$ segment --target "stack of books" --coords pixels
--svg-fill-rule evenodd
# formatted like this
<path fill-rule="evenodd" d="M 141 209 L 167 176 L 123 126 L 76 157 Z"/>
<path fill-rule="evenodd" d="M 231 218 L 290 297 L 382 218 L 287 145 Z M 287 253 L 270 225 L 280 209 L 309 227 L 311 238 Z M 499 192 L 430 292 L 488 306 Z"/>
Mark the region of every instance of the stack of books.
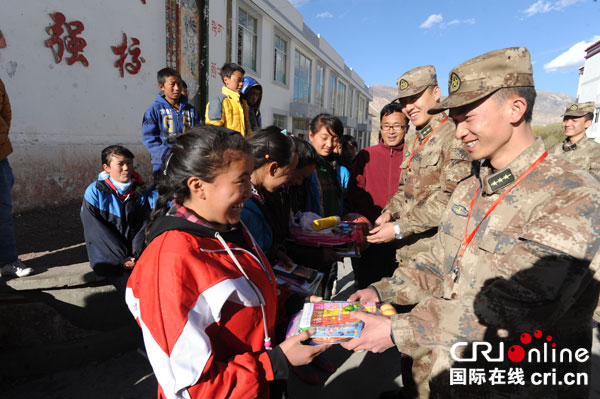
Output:
<path fill-rule="evenodd" d="M 311 337 L 312 341 L 317 344 L 341 343 L 360 336 L 364 323 L 358 319 L 350 316 L 351 311 L 362 311 L 372 313 L 377 313 L 377 306 L 375 302 L 367 302 L 326 301 L 315 303 L 305 303 L 303 309 L 298 316 L 293 319 L 288 330 L 288 337 L 299 334 L 300 332 L 314 327 L 315 332 Z"/>
<path fill-rule="evenodd" d="M 323 277 L 323 273 L 313 269 L 295 264 L 291 266 L 281 262 L 273 266 L 273 270 L 275 274 L 277 282 L 277 285 L 287 288 L 293 292 L 304 295 L 314 295 L 316 292 Z"/>

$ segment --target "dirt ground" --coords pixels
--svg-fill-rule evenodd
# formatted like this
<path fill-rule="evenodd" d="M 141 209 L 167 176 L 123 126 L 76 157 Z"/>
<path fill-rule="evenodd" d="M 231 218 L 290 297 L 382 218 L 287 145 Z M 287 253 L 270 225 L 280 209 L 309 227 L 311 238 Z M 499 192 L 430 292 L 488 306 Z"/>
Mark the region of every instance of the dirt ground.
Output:
<path fill-rule="evenodd" d="M 29 211 L 13 215 L 17 248 L 21 260 L 38 272 L 42 271 L 51 266 L 58 266 L 79 263 L 87 261 L 87 254 L 85 249 L 83 231 L 79 214 L 82 202 L 73 202 L 60 206 Z"/>

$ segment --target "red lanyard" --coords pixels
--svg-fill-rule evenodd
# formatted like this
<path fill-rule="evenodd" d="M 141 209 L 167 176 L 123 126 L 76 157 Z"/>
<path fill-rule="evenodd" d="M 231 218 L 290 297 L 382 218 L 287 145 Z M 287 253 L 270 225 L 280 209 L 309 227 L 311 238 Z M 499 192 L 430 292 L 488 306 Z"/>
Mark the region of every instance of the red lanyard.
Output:
<path fill-rule="evenodd" d="M 432 135 L 437 129 L 439 127 L 445 122 L 448 120 L 448 116 L 445 117 L 426 137 L 417 149 L 415 152 L 414 149 L 418 139 L 418 134 L 417 137 L 416 137 L 411 150 L 411 154 L 406 168 L 408 168 L 410 165 L 412 161 L 413 157 L 429 139 Z"/>
<path fill-rule="evenodd" d="M 511 190 L 518 184 L 534 169 L 544 160 L 549 153 L 545 152 L 511 185 L 511 186 L 497 198 L 488 210 L 479 223 L 471 233 L 469 236 L 468 231 L 468 225 L 470 220 L 473 207 L 477 196 L 480 189 L 477 190 L 471 200 L 465 229 L 464 238 L 458 256 L 462 257 L 477 231 L 483 222 Z"/>

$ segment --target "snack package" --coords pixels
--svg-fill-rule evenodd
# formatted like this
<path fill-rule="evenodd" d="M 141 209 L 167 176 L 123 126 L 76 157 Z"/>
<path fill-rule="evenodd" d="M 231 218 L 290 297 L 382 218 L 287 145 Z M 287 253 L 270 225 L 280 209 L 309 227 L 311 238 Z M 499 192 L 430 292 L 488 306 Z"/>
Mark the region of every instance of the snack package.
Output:
<path fill-rule="evenodd" d="M 315 328 L 315 334 L 310 338 L 314 344 L 324 344 L 345 342 L 353 338 L 359 338 L 364 323 L 358 319 L 350 316 L 350 312 L 355 311 L 364 311 L 376 314 L 377 310 L 376 302 L 358 302 L 334 301 L 332 302 L 305 303 L 303 310 L 296 315 L 291 321 L 286 338 L 299 334 L 300 332 L 310 328 Z"/>

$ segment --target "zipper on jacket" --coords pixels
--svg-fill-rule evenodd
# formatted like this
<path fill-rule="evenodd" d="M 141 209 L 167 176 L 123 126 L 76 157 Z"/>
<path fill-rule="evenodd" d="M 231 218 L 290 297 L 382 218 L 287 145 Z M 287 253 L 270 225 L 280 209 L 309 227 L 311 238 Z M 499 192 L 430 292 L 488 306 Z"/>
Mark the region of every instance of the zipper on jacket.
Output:
<path fill-rule="evenodd" d="M 393 167 L 393 150 L 391 146 L 390 149 L 390 160 L 388 170 L 388 175 L 387 196 L 387 200 L 389 200 L 395 193 L 390 194 L 391 182 Z"/>

